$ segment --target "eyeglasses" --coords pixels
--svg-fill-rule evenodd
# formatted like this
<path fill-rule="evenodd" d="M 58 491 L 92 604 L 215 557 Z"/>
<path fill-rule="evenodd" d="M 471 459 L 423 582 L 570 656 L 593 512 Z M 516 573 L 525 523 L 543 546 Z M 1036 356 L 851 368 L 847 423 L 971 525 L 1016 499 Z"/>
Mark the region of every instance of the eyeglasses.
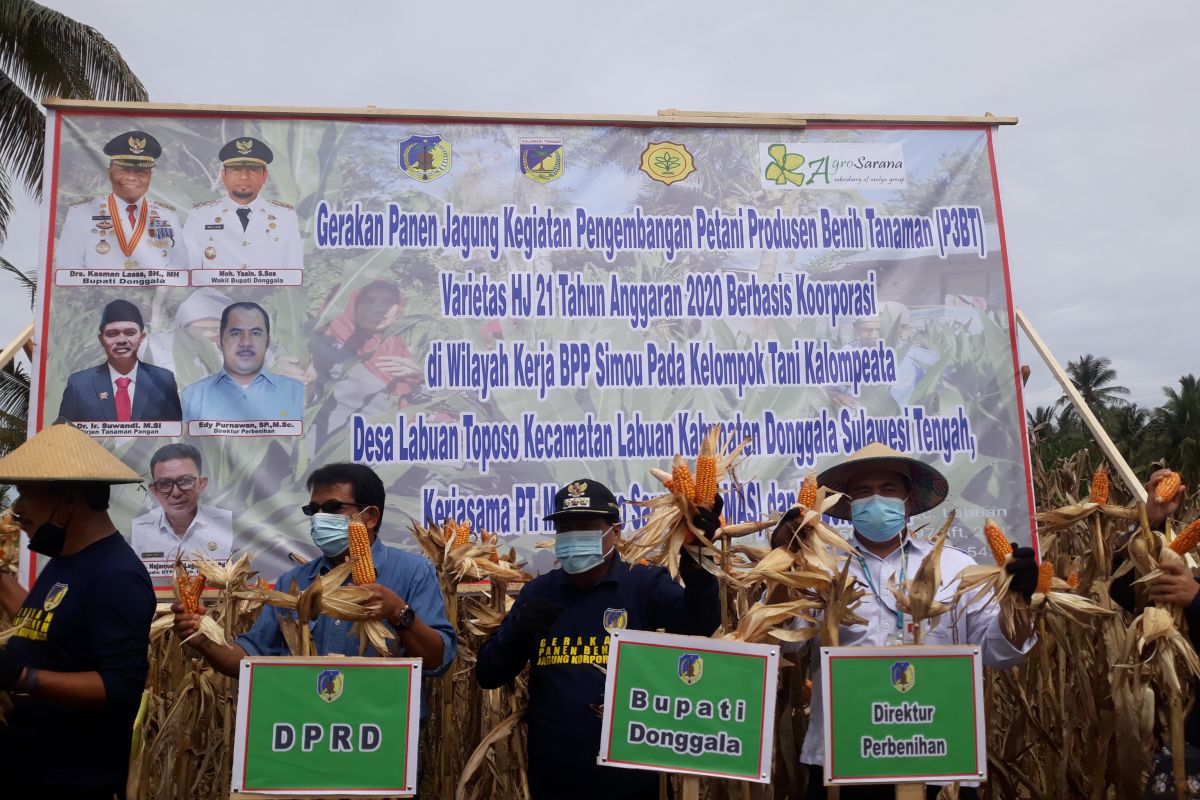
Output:
<path fill-rule="evenodd" d="M 348 506 L 359 508 L 365 508 L 370 506 L 362 504 L 331 499 L 319 505 L 312 503 L 307 504 L 301 507 L 301 511 L 307 516 L 311 516 L 318 512 L 329 514 L 340 514 L 343 507 Z"/>
<path fill-rule="evenodd" d="M 186 476 L 176 479 L 161 479 L 153 481 L 151 485 L 159 494 L 168 495 L 177 487 L 183 492 L 189 491 L 195 487 L 198 479 L 196 476 Z"/>

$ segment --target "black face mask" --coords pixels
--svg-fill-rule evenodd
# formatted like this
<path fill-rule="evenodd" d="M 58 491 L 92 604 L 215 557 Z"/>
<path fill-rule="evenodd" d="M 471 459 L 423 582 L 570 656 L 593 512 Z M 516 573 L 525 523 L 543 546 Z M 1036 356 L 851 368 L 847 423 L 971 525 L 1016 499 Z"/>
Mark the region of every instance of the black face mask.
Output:
<path fill-rule="evenodd" d="M 56 506 L 55 511 L 47 522 L 39 526 L 29 539 L 28 548 L 33 552 L 53 558 L 58 556 L 64 548 L 67 534 L 66 526 L 54 523 L 53 519 L 60 506 Z M 73 511 L 68 518 L 66 525 L 70 523 Z"/>

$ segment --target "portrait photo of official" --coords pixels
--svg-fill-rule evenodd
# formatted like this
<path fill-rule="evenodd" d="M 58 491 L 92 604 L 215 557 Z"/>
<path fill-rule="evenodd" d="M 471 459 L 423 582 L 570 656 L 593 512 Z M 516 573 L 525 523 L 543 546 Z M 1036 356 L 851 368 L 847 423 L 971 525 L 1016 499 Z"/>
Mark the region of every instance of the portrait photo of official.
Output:
<path fill-rule="evenodd" d="M 195 553 L 217 560 L 227 560 L 232 552 L 233 532 L 231 511 L 202 503 L 208 479 L 203 473 L 203 463 L 200 451 L 188 443 L 173 443 L 160 448 L 151 456 L 149 494 L 156 501 L 157 507 L 132 519 L 131 546 L 140 559 L 146 562 L 174 560 L 177 555 L 187 560 Z"/>
<path fill-rule="evenodd" d="M 55 264 L 60 268 L 112 269 L 186 268 L 187 262 L 183 234 L 175 209 L 162 201 L 150 198 L 149 193 L 154 167 L 163 150 L 153 135 L 142 131 L 129 131 L 115 137 L 104 145 L 102 153 L 109 158 L 108 175 L 111 186 L 110 194 L 73 205 L 68 211 L 55 250 Z"/>
<path fill-rule="evenodd" d="M 270 340 L 270 321 L 266 311 L 255 302 L 234 302 L 223 310 L 219 327 L 219 338 L 222 357 L 221 371 L 186 386 L 182 394 L 185 420 L 245 421 L 250 420 L 302 420 L 304 409 L 304 385 L 301 381 L 269 371 L 264 367 Z"/>
<path fill-rule="evenodd" d="M 119 422 L 166 421 L 179 421 L 182 416 L 180 398 L 174 374 L 170 371 L 141 361 L 137 355 L 146 335 L 142 314 L 136 304 L 119 298 L 107 304 L 102 311 L 97 338 L 105 356 L 105 363 L 70 374 L 61 400 L 58 416 L 74 422 L 115 421 Z"/>
<path fill-rule="evenodd" d="M 225 192 L 218 199 L 198 204 L 191 209 L 184 231 L 191 268 L 216 269 L 238 268 L 287 269 L 303 269 L 303 251 L 296 212 L 292 206 L 277 200 L 266 199 L 262 193 L 269 177 L 268 166 L 274 158 L 271 148 L 257 138 L 245 137 L 231 140 L 220 149 L 221 179 Z"/>

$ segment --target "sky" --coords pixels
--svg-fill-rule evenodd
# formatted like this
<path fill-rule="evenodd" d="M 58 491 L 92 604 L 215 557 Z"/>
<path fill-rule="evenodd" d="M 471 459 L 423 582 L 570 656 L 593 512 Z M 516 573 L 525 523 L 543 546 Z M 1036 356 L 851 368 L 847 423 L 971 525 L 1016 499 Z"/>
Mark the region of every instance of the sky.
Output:
<path fill-rule="evenodd" d="M 998 131 L 997 156 L 1014 303 L 1023 310 L 1062 364 L 1086 352 L 1109 357 L 1134 402 L 1154 406 L 1180 375 L 1197 372 L 1200 278 L 1190 240 L 1200 214 L 1194 190 L 1200 176 L 1193 140 L 1200 118 L 1195 75 L 1200 74 L 1200 5 L 1191 3 L 1029 2 L 729 2 L 492 3 L 446 0 L 430 5 L 380 1 L 333 4 L 306 0 L 146 4 L 108 0 L 45 3 L 98 29 L 118 48 L 157 102 L 241 105 L 329 106 L 598 114 L 653 114 L 661 108 L 755 112 L 1017 116 L 1021 124 Z M 39 207 L 22 197 L 0 254 L 26 270 L 37 264 Z M 26 298 L 7 275 L 0 277 L 0 344 L 15 337 L 31 319 Z M 1021 362 L 1032 365 L 1026 408 L 1053 403 L 1062 393 L 1028 342 L 1021 340 Z"/>

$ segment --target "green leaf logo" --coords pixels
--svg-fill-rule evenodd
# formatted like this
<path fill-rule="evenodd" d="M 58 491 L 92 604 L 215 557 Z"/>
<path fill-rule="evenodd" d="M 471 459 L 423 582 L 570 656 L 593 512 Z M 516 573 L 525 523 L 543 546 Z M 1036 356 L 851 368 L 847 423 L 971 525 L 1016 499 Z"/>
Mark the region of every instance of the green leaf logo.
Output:
<path fill-rule="evenodd" d="M 783 185 L 790 183 L 796 186 L 802 186 L 805 180 L 805 175 L 798 171 L 805 163 L 804 157 L 797 153 L 788 153 L 785 144 L 771 144 L 767 150 L 773 162 L 767 165 L 765 173 L 765 179 L 773 182 L 777 185 Z"/>
<path fill-rule="evenodd" d="M 682 164 L 681 159 L 668 151 L 664 151 L 657 155 L 654 160 L 654 164 L 664 176 L 671 176 L 676 169 Z"/>

